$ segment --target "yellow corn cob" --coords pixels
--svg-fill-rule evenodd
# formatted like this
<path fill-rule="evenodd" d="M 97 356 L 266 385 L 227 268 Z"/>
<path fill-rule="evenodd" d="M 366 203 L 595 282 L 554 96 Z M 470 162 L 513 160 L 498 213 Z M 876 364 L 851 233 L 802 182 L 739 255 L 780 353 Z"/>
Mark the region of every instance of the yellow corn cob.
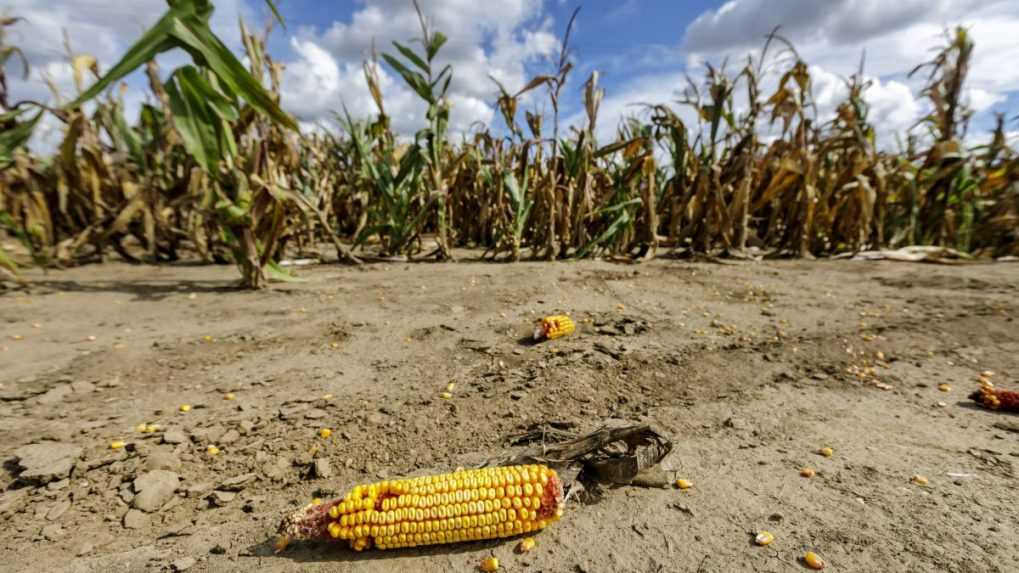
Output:
<path fill-rule="evenodd" d="M 575 331 L 575 323 L 568 315 L 554 315 L 542 319 L 537 323 L 534 334 L 535 341 L 545 339 L 551 340 L 571 334 Z"/>
<path fill-rule="evenodd" d="M 387 549 L 507 537 L 540 530 L 559 519 L 562 513 L 563 491 L 555 471 L 543 465 L 524 465 L 459 471 L 440 475 L 385 481 L 354 487 L 345 497 L 326 503 L 310 504 L 286 517 L 279 527 L 276 551 L 281 551 L 293 540 L 346 540 L 353 549 L 359 551 L 372 547 Z"/>

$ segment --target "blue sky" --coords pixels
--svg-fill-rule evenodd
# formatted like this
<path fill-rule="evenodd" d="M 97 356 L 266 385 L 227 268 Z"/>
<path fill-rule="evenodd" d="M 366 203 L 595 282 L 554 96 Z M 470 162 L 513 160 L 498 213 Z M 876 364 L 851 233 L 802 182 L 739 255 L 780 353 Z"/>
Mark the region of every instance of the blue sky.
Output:
<path fill-rule="evenodd" d="M 830 115 L 845 93 L 841 79 L 855 71 L 861 52 L 867 51 L 867 73 L 873 84 L 867 95 L 873 119 L 886 143 L 905 132 L 927 109 L 919 81 L 905 76 L 909 69 L 929 56 L 946 26 L 969 25 L 978 44 L 967 96 L 975 111 L 974 130 L 978 137 L 991 125 L 994 111 L 1019 112 L 1019 43 L 1013 40 L 1019 25 L 1019 8 L 1013 0 L 734 0 L 727 2 L 660 0 L 591 0 L 583 4 L 570 45 L 576 67 L 564 94 L 562 116 L 567 124 L 583 122 L 580 94 L 584 81 L 596 69 L 606 93 L 599 120 L 599 137 L 611 138 L 620 119 L 641 109 L 634 104 L 673 102 L 688 73 L 695 81 L 702 76 L 705 62 L 741 62 L 761 45 L 764 34 L 779 24 L 811 67 L 819 113 Z M 356 115 L 374 114 L 360 66 L 372 49 L 388 50 L 392 39 L 406 40 L 417 32 L 417 23 L 409 0 L 283 0 L 278 3 L 289 27 L 275 30 L 269 40 L 270 52 L 287 66 L 282 104 L 307 126 L 328 125 L 334 112 L 345 106 Z M 577 3 L 569 0 L 420 0 L 427 17 L 451 38 L 442 57 L 454 67 L 455 78 L 451 95 L 454 128 L 465 130 L 476 122 L 499 125 L 495 85 L 487 76 L 497 76 L 510 90 L 521 87 L 533 74 L 550 72 L 567 20 Z M 27 18 L 8 39 L 22 46 L 34 67 L 30 80 L 12 80 L 14 98 L 52 99 L 41 78 L 48 77 L 69 97 L 74 87 L 62 46 L 62 32 L 66 29 L 76 53 L 92 53 L 107 70 L 144 28 L 158 18 L 165 4 L 163 0 L 132 0 L 130 12 L 120 0 L 8 0 L 6 12 Z M 390 70 L 381 70 L 386 106 L 398 131 L 412 132 L 422 124 L 423 106 Z M 257 26 L 267 19 L 263 0 L 217 0 L 213 28 L 236 49 L 238 16 Z M 143 78 L 134 77 L 127 99 L 128 109 L 136 109 L 146 96 Z M 523 103 L 523 108 L 549 112 L 546 97 L 536 92 Z M 165 70 L 185 60 L 180 56 L 161 59 Z"/>

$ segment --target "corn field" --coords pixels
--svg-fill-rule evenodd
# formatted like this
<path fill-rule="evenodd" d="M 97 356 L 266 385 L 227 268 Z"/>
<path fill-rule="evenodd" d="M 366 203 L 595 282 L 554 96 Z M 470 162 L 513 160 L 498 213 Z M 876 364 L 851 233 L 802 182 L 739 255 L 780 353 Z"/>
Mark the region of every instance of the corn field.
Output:
<path fill-rule="evenodd" d="M 953 29 L 933 58 L 915 69 L 930 109 L 897 153 L 879 149 L 864 94 L 869 86 L 861 71 L 847 80 L 848 94 L 831 121 L 817 117 L 808 65 L 778 33 L 770 35 L 759 57 L 732 71 L 709 66 L 703 82 L 689 82 L 674 105 L 650 105 L 618 127 L 614 141 L 598 142 L 594 134 L 604 93 L 594 72 L 583 85 L 584 125 L 564 127 L 559 121 L 560 101 L 573 68 L 568 52 L 570 21 L 556 69 L 519 87 L 498 85 L 497 105 L 506 129 L 479 128 L 463 136 L 450 135 L 448 89 L 455 70 L 436 64 L 447 39 L 421 16 L 421 37 L 364 63 L 364 76 L 378 112 L 371 118 L 352 118 L 341 108 L 336 115 L 342 131 L 301 134 L 294 119 L 280 108 L 282 66 L 265 51 L 266 35 L 240 25 L 247 66 L 213 34 L 208 22 L 214 8 L 210 0 L 174 0 L 163 17 L 110 70 L 101 71 L 93 57 L 68 52 L 77 88 L 74 100 L 51 105 L 9 101 L 5 73 L 28 71 L 16 47 L 5 42 L 3 32 L 19 22 L 11 16 L 0 23 L 0 232 L 22 247 L 0 252 L 0 274 L 17 281 L 22 266 L 63 267 L 101 261 L 112 255 L 131 262 L 161 263 L 196 257 L 208 263 L 236 263 L 245 287 L 262 288 L 272 279 L 289 280 L 282 259 L 330 244 L 342 263 L 359 264 L 362 260 L 423 257 L 452 259 L 455 247 L 475 248 L 494 260 L 554 260 L 600 256 L 623 260 L 694 255 L 813 257 L 909 245 L 938 245 L 981 256 L 1019 255 L 1019 155 L 1006 139 L 1007 117 L 999 116 L 990 143 L 975 147 L 964 144 L 970 120 L 963 93 L 974 42 L 965 29 Z M 377 73 L 383 61 L 427 104 L 426 125 L 409 139 L 392 131 Z M 52 157 L 33 155 L 24 146 L 46 113 L 64 124 L 63 140 Z M 152 96 L 137 118 L 125 118 L 121 79 L 139 68 L 147 75 Z M 174 50 L 188 54 L 192 62 L 164 74 L 155 63 L 156 54 Z M 550 115 L 517 109 L 544 96 L 552 106 Z M 696 111 L 694 123 L 682 120 L 681 107 Z"/>

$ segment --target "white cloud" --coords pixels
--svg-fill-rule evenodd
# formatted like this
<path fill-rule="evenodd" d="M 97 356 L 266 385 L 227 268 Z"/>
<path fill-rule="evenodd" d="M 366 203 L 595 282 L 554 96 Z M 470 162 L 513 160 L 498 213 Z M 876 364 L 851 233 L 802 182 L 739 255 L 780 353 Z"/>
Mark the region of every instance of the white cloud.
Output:
<path fill-rule="evenodd" d="M 927 107 L 918 96 L 924 77 L 905 77 L 915 66 L 930 59 L 934 49 L 946 43 L 945 32 L 960 24 L 967 27 L 975 44 L 966 97 L 973 110 L 979 112 L 1006 100 L 1008 93 L 1019 90 L 1019 43 L 1015 39 L 1015 31 L 1019 29 L 1019 10 L 1008 0 L 834 0 L 822 2 L 811 0 L 787 0 L 779 3 L 766 0 L 731 0 L 718 9 L 705 12 L 687 27 L 682 45 L 688 56 L 688 65 L 697 66 L 706 61 L 718 62 L 725 58 L 740 59 L 748 53 L 757 54 L 767 33 L 781 24 L 780 33 L 791 40 L 800 56 L 813 67 L 815 95 L 819 101 L 845 96 L 837 77 L 847 77 L 856 72 L 861 54 L 866 53 L 865 73 L 876 80 L 864 97 L 872 106 L 872 119 L 883 135 L 890 135 L 912 126 Z"/>
<path fill-rule="evenodd" d="M 20 76 L 9 77 L 10 99 L 12 103 L 27 99 L 50 104 L 56 103 L 43 78 L 50 77 L 66 101 L 75 95 L 71 69 L 64 46 L 65 31 L 74 54 L 87 54 L 97 58 L 101 72 L 108 70 L 145 31 L 162 16 L 166 9 L 166 0 L 129 0 L 129 8 L 125 3 L 106 0 L 8 0 L 3 9 L 4 14 L 20 17 L 22 21 L 5 30 L 7 42 L 17 46 L 25 53 L 32 71 L 27 81 Z M 235 47 L 239 45 L 238 17 L 250 13 L 244 0 L 217 0 L 211 23 L 215 33 L 229 45 Z M 55 141 L 59 141 L 61 132 L 59 121 L 47 116 L 30 144 L 31 148 L 44 152 L 51 151 Z M 136 90 L 130 90 L 124 104 L 130 121 L 136 117 L 143 95 Z M 185 56 L 167 54 L 158 60 L 165 70 L 185 60 Z M 137 73 L 131 80 L 137 86 L 145 83 Z"/>
<path fill-rule="evenodd" d="M 493 104 L 497 90 L 489 75 L 496 78 L 511 90 L 521 88 L 528 78 L 526 67 L 558 51 L 558 41 L 551 30 L 552 22 L 543 16 L 543 2 L 539 0 L 510 0 L 490 3 L 465 0 L 434 0 L 421 3 L 432 29 L 441 31 L 450 38 L 438 57 L 438 67 L 452 65 L 453 79 L 450 89 L 451 129 L 464 132 L 475 122 L 489 123 L 495 115 Z M 355 117 L 375 114 L 375 109 L 363 77 L 362 62 L 371 57 L 373 48 L 379 52 L 394 52 L 392 40 L 419 49 L 420 23 L 411 3 L 405 0 L 365 0 L 347 21 L 337 21 L 320 33 L 305 28 L 291 42 L 298 59 L 288 62 L 282 105 L 305 121 L 319 121 L 345 105 Z M 400 77 L 381 68 L 380 78 L 386 112 L 392 117 L 394 129 L 402 133 L 411 133 L 423 126 L 425 106 Z"/>

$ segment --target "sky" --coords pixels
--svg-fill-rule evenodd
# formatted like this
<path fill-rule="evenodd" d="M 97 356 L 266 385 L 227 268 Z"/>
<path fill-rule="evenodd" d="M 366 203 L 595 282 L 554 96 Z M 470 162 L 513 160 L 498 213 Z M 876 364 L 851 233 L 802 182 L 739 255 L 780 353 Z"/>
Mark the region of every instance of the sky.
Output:
<path fill-rule="evenodd" d="M 501 128 L 494 77 L 512 91 L 524 85 L 534 74 L 552 73 L 570 13 L 581 5 L 569 46 L 575 67 L 564 90 L 560 113 L 564 125 L 581 125 L 585 119 L 581 97 L 584 82 L 596 70 L 605 93 L 596 133 L 604 142 L 612 138 L 621 118 L 642 112 L 641 104 L 675 103 L 688 75 L 696 81 L 704 75 L 705 63 L 728 63 L 731 71 L 760 49 L 766 34 L 777 25 L 811 67 L 818 113 L 828 119 L 846 93 L 843 79 L 855 72 L 865 52 L 865 74 L 872 84 L 866 94 L 882 144 L 889 147 L 930 110 L 921 96 L 922 78 L 907 76 L 912 67 L 929 59 L 949 27 L 967 25 L 977 43 L 966 96 L 975 113 L 971 139 L 978 142 L 992 125 L 995 111 L 1019 115 L 1019 3 L 1011 0 L 731 0 L 727 2 L 657 0 L 419 0 L 430 24 L 451 38 L 440 55 L 440 64 L 451 63 L 455 73 L 450 94 L 453 131 L 463 133 L 479 122 Z M 307 129 L 332 128 L 335 113 L 345 108 L 360 118 L 376 113 L 363 77 L 362 62 L 375 50 L 392 51 L 392 40 L 405 41 L 420 35 L 411 0 L 279 0 L 288 28 L 275 27 L 269 38 L 269 52 L 286 66 L 281 104 Z M 8 69 L 13 99 L 54 100 L 43 79 L 49 77 L 67 99 L 75 93 L 64 44 L 65 31 L 72 51 L 96 56 L 103 71 L 109 68 L 147 26 L 159 18 L 165 6 L 164 0 L 5 0 L 0 11 L 26 19 L 8 31 L 6 41 L 22 47 L 32 67 L 29 79 L 20 78 L 18 64 Z M 396 130 L 407 135 L 424 126 L 424 106 L 391 69 L 380 70 L 385 106 Z M 212 29 L 239 53 L 238 18 L 258 28 L 270 20 L 263 0 L 217 0 Z M 148 95 L 143 76 L 131 76 L 125 105 L 131 119 Z M 520 121 L 524 110 L 552 111 L 546 95 L 535 91 L 521 104 Z M 50 119 L 32 145 L 44 149 L 59 137 L 59 126 Z M 159 59 L 164 72 L 187 60 L 177 53 Z M 775 74 L 764 83 L 773 87 Z"/>

